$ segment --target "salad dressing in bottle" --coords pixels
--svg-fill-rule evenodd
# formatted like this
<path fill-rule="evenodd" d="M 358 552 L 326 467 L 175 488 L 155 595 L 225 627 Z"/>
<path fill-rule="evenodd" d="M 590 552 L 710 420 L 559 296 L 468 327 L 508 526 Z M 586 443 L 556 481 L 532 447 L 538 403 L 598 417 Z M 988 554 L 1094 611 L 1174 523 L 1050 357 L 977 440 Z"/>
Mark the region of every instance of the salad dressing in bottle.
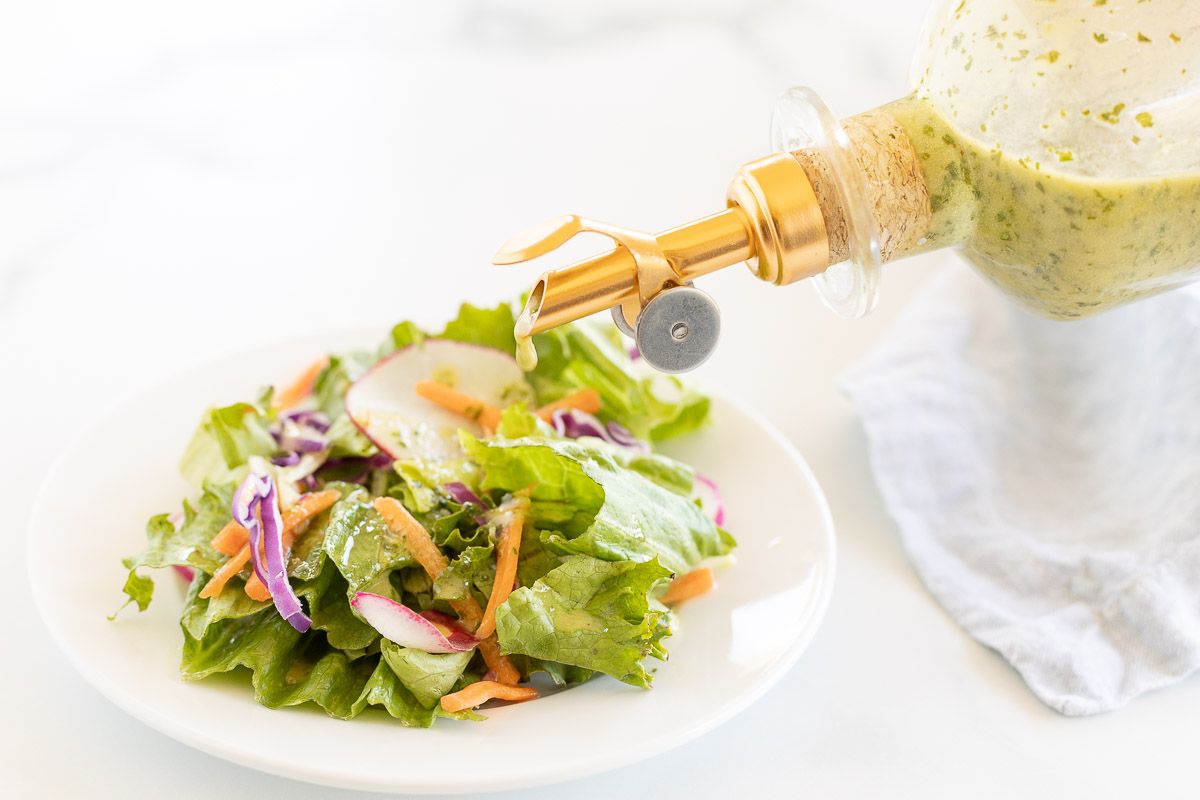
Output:
<path fill-rule="evenodd" d="M 583 229 L 612 237 L 615 250 L 540 277 L 517 324 L 522 366 L 536 364 L 531 335 L 609 308 L 619 328 L 634 337 L 652 367 L 679 372 L 702 363 L 715 345 L 716 308 L 690 281 L 743 260 L 757 277 L 781 285 L 812 277 L 827 305 L 849 317 L 862 316 L 876 303 L 880 265 L 917 253 L 951 247 L 1007 294 L 1043 316 L 1070 320 L 1182 285 L 1200 276 L 1200 15 L 1187 0 L 1046 2 L 1042 0 L 949 0 L 933 4 L 914 64 L 912 95 L 839 122 L 815 94 L 804 88 L 791 89 L 777 104 L 771 126 L 775 154 L 742 167 L 727 190 L 727 210 L 653 236 L 569 216 L 555 220 L 510 242 L 497 254 L 496 263 L 516 263 L 549 252 Z"/>

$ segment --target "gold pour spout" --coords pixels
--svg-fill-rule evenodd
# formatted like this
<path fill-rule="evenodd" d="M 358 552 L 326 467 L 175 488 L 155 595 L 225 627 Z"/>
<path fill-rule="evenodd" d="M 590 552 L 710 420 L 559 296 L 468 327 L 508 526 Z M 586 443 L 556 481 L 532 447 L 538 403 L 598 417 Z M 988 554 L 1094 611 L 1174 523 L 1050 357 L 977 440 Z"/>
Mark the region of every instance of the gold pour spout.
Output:
<path fill-rule="evenodd" d="M 759 279 L 782 285 L 817 274 L 828 268 L 830 256 L 829 240 L 821 208 L 803 167 L 789 153 L 780 153 L 749 163 L 740 169 L 729 186 L 725 210 L 654 235 L 642 233 L 574 216 L 559 217 L 518 235 L 501 247 L 492 261 L 499 265 L 520 263 L 549 253 L 582 231 L 600 233 L 614 240 L 615 249 L 561 269 L 544 272 L 532 289 L 517 326 L 519 340 L 606 309 L 620 308 L 618 324 L 629 333 L 636 329 L 641 312 L 660 294 L 735 263 L 745 262 Z"/>

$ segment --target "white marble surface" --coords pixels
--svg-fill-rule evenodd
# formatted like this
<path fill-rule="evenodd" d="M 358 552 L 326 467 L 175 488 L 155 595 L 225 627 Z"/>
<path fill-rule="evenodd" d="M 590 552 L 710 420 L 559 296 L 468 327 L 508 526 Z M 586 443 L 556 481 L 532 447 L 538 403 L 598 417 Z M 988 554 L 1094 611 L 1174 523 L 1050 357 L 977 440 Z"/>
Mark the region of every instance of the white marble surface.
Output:
<path fill-rule="evenodd" d="M 652 230 L 716 209 L 733 167 L 764 152 L 770 99 L 793 82 L 813 85 L 838 112 L 851 113 L 901 94 L 923 0 L 579 2 L 404 2 L 7 3 L 0 12 L 0 412 L 6 426 L 0 483 L 9 574 L 0 585 L 6 641 L 0 664 L 0 793 L 11 796 L 146 798 L 199 793 L 193 786 L 219 787 L 222 798 L 327 797 L 331 792 L 259 774 L 191 751 L 124 716 L 72 673 L 40 630 L 22 570 L 24 523 L 41 476 L 57 453 L 113 398 L 251 342 L 423 313 L 439 317 L 462 295 L 485 301 L 526 287 L 533 270 L 486 266 L 495 245 L 526 224 L 568 210 Z M 808 654 L 783 683 L 736 720 L 683 749 L 613 774 L 529 793 L 521 797 L 718 797 L 743 795 L 836 797 L 1195 796 L 1194 745 L 1200 686 L 1195 679 L 1104 717 L 1068 721 L 1039 705 L 1005 664 L 954 626 L 915 579 L 870 481 L 860 432 L 834 376 L 876 339 L 943 258 L 929 257 L 891 268 L 879 312 L 856 324 L 834 319 L 803 286 L 777 291 L 733 271 L 705 281 L 724 307 L 725 345 L 698 378 L 729 387 L 770 415 L 807 455 L 829 495 L 840 532 L 839 576 L 829 617 Z M 275 298 L 272 312 L 242 298 Z M 115 469 L 137 453 L 113 453 Z"/>

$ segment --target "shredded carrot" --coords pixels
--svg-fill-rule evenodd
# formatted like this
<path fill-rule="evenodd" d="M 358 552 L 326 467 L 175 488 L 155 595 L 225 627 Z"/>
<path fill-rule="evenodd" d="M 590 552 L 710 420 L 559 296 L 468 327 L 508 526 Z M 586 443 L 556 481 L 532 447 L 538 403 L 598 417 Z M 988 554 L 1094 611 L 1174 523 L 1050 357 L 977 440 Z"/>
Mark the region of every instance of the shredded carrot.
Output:
<path fill-rule="evenodd" d="M 428 532 L 395 498 L 381 497 L 374 500 L 374 507 L 392 531 L 401 535 L 414 559 L 424 568 L 431 578 L 436 579 L 449 565 L 447 558 L 440 550 Z M 520 673 L 508 658 L 501 653 L 496 637 L 492 635 L 480 639 L 479 649 L 487 665 L 501 683 L 516 685 L 520 678 Z M 469 596 L 449 603 L 464 623 L 474 632 L 483 620 L 483 611 L 476 600 Z"/>
<path fill-rule="evenodd" d="M 478 648 L 486 664 L 493 674 L 498 682 L 507 685 L 514 686 L 519 682 L 521 677 L 520 673 L 510 659 L 501 653 L 497 638 L 494 634 L 480 641 Z"/>
<path fill-rule="evenodd" d="M 247 596 L 254 600 L 262 602 L 271 599 L 270 591 L 267 587 L 258 577 L 257 573 L 252 573 L 246 583 L 244 590 Z"/>
<path fill-rule="evenodd" d="M 436 545 L 426 529 L 395 498 L 381 497 L 374 500 L 374 506 L 391 530 L 401 535 L 414 558 L 425 570 L 435 580 L 449 565 L 449 561 Z M 449 603 L 462 620 L 474 631 L 482 620 L 483 612 L 474 598 L 467 598 Z"/>
<path fill-rule="evenodd" d="M 551 423 L 555 412 L 561 410 L 580 410 L 594 415 L 601 410 L 601 400 L 598 392 L 590 387 L 569 395 L 539 408 L 536 415 L 547 423 Z"/>
<path fill-rule="evenodd" d="M 337 490 L 329 489 L 322 491 L 303 495 L 290 507 L 282 513 L 283 531 L 285 537 L 290 533 L 294 535 L 298 526 L 331 507 L 341 496 Z"/>
<path fill-rule="evenodd" d="M 204 598 L 211 598 L 219 594 L 230 579 L 241 571 L 252 560 L 248 542 L 249 533 L 241 525 L 231 522 L 213 539 L 213 546 L 223 553 L 222 547 L 230 547 L 236 541 L 242 541 L 239 549 L 214 574 L 198 596 Z M 286 547 L 290 545 L 300 525 L 331 506 L 341 495 L 335 490 L 327 490 L 304 495 L 291 507 L 282 514 L 283 528 L 282 535 Z M 236 525 L 235 531 L 230 525 Z M 219 539 L 223 545 L 217 545 Z"/>
<path fill-rule="evenodd" d="M 711 568 L 703 567 L 691 571 L 672 580 L 661 599 L 664 604 L 671 605 L 680 603 L 707 593 L 714 587 L 715 581 Z"/>
<path fill-rule="evenodd" d="M 287 532 L 328 508 L 338 499 L 339 495 L 335 490 L 326 490 L 321 492 L 306 494 L 300 497 L 295 504 L 282 514 L 285 538 Z M 212 546 L 219 552 L 228 556 L 234 555 L 247 545 L 249 535 L 246 529 L 232 519 L 211 541 Z"/>
<path fill-rule="evenodd" d="M 528 493 L 516 495 L 511 502 L 510 519 L 501 531 L 497 543 L 497 558 L 496 573 L 488 603 L 476 633 L 480 637 L 490 636 L 495 630 L 495 614 L 499 606 L 506 601 L 514 588 L 523 528 L 529 504 Z"/>
<path fill-rule="evenodd" d="M 448 560 L 434 542 L 428 532 L 408 511 L 399 501 L 391 497 L 379 497 L 374 502 L 374 507 L 392 531 L 401 535 L 414 558 L 432 578 L 436 579 L 449 565 Z"/>
<path fill-rule="evenodd" d="M 288 552 L 305 524 L 317 514 L 331 506 L 341 496 L 336 490 L 326 490 L 322 492 L 304 495 L 282 515 L 284 525 L 281 537 L 284 552 Z M 263 601 L 270 599 L 270 591 L 256 573 L 252 573 L 245 583 L 245 593 L 253 599 Z"/>
<path fill-rule="evenodd" d="M 277 409 L 286 409 L 294 406 L 307 397 L 312 394 L 316 380 L 320 373 L 328 364 L 328 357 L 322 357 L 308 366 L 292 383 L 273 397 L 272 406 Z"/>
<path fill-rule="evenodd" d="M 248 539 L 248 534 L 244 527 L 235 521 L 231 519 L 211 541 L 212 546 L 219 552 L 227 556 L 233 556 L 245 545 Z"/>
<path fill-rule="evenodd" d="M 431 380 L 421 380 L 416 383 L 415 390 L 418 395 L 452 412 L 476 422 L 489 431 L 494 431 L 500 422 L 501 410 L 483 401 L 454 389 L 442 383 Z"/>
<path fill-rule="evenodd" d="M 211 598 L 217 596 L 223 589 L 230 579 L 239 573 L 250 561 L 250 551 L 247 544 L 236 554 L 228 559 L 213 575 L 198 595 L 203 598 Z"/>
<path fill-rule="evenodd" d="M 537 691 L 531 687 L 518 687 L 487 680 L 474 683 L 456 692 L 443 696 L 440 702 L 443 710 L 452 713 L 476 707 L 492 699 L 497 699 L 513 702 L 522 702 L 535 699 L 539 696 Z"/>

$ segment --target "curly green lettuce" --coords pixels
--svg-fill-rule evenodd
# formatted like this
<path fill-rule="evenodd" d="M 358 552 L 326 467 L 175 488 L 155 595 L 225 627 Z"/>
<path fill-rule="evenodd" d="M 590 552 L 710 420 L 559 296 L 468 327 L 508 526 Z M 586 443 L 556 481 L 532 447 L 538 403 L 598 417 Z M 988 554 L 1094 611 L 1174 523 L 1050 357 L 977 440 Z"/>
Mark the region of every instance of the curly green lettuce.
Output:
<path fill-rule="evenodd" d="M 673 616 L 656 598 L 669 579 L 733 548 L 733 538 L 703 513 L 693 497 L 693 470 L 665 456 L 616 447 L 601 441 L 563 439 L 522 404 L 505 408 L 497 436 L 486 441 L 462 435 L 466 458 L 451 464 L 401 463 L 373 470 L 360 484 L 340 482 L 362 473 L 361 463 L 378 452 L 344 413 L 344 395 L 351 384 L 383 356 L 432 338 L 451 339 L 513 352 L 514 305 L 483 308 L 466 304 L 439 333 L 402 321 L 377 350 L 333 355 L 315 381 L 311 404 L 330 418 L 328 465 L 316 473 L 317 487 L 339 491 L 337 502 L 311 520 L 293 542 L 287 566 L 290 582 L 314 623 L 309 633 L 298 633 L 266 602 L 252 599 L 243 591 L 248 569 L 212 598 L 200 598 L 199 591 L 226 559 L 210 542 L 229 520 L 232 491 L 255 459 L 281 455 L 269 428 L 276 420 L 269 390 L 256 400 L 207 410 L 183 457 L 180 469 L 198 493 L 178 517 L 157 516 L 148 521 L 146 550 L 127 560 L 126 601 L 144 609 L 154 596 L 148 569 L 185 565 L 196 571 L 179 621 L 185 638 L 180 671 L 188 681 L 233 671 L 247 671 L 257 700 L 270 708 L 314 703 L 336 718 L 350 718 L 375 705 L 408 726 L 428 726 L 438 717 L 478 718 L 472 713 L 445 714 L 439 699 L 484 677 L 485 667 L 474 651 L 441 655 L 405 648 L 388 641 L 358 615 L 349 602 L 359 590 L 384 595 L 417 610 L 453 613 L 453 603 L 472 597 L 485 605 L 495 579 L 496 523 L 480 517 L 480 508 L 461 505 L 441 487 L 448 480 L 460 481 L 496 505 L 508 494 L 532 486 L 530 514 L 522 536 L 516 588 L 496 613 L 498 641 L 525 677 L 542 671 L 558 684 L 579 683 L 600 672 L 635 686 L 650 686 L 646 658 L 663 658 Z M 541 363 L 528 377 L 539 406 L 589 386 L 601 395 L 603 421 L 617 421 L 642 439 L 656 441 L 695 430 L 708 419 L 709 400 L 670 377 L 641 375 L 618 339 L 575 324 L 534 337 Z M 378 496 L 396 497 L 425 527 L 448 560 L 448 569 L 432 580 L 372 506 Z"/>

